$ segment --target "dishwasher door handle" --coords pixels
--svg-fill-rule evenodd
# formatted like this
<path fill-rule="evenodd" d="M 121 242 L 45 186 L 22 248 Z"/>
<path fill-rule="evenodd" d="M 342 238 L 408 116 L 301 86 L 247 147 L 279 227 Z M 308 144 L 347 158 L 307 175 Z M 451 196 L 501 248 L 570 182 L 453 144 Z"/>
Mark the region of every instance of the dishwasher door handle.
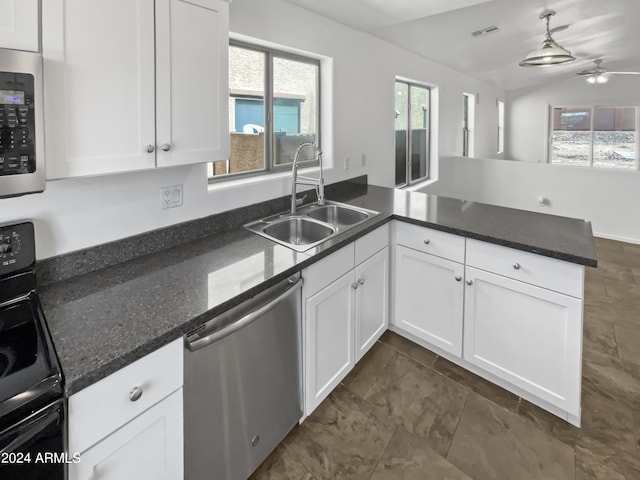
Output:
<path fill-rule="evenodd" d="M 185 343 L 187 348 L 190 352 L 194 352 L 203 348 L 241 329 L 259 318 L 283 300 L 302 287 L 302 281 L 298 280 L 296 283 L 279 295 L 271 300 L 266 304 L 242 317 L 236 321 L 219 330 L 212 333 L 204 337 L 193 340 L 187 339 Z"/>

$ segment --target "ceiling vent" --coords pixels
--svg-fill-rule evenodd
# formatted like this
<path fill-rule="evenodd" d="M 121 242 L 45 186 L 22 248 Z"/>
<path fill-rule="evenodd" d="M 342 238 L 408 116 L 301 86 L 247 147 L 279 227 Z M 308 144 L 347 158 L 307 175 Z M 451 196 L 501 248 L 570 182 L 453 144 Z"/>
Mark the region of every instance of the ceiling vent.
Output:
<path fill-rule="evenodd" d="M 494 33 L 499 31 L 499 30 L 497 26 L 490 26 L 485 28 L 477 30 L 471 33 L 471 36 L 476 37 L 486 36 L 486 35 Z"/>

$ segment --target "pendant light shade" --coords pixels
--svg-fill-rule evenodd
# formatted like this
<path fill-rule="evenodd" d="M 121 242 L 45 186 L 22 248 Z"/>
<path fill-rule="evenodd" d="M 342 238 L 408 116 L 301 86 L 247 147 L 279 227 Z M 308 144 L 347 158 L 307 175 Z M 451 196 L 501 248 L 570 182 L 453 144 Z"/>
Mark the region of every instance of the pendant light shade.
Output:
<path fill-rule="evenodd" d="M 575 59 L 568 50 L 565 49 L 554 41 L 549 30 L 549 18 L 555 14 L 555 11 L 550 10 L 543 13 L 539 18 L 546 19 L 546 29 L 547 31 L 545 40 L 540 48 L 529 53 L 518 65 L 525 67 L 541 67 L 562 64 L 574 61 Z"/>

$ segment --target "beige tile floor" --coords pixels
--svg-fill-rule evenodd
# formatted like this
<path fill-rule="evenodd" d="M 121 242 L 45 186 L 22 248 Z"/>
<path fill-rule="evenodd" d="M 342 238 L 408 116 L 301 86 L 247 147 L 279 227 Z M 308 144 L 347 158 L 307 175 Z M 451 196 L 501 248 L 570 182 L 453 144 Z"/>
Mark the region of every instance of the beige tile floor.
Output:
<path fill-rule="evenodd" d="M 302 425 L 296 427 L 251 478 L 256 479 L 301 480 L 326 479 L 523 480 L 640 480 L 640 246 L 597 239 L 599 268 L 587 268 L 586 283 L 582 408 L 582 427 L 578 429 L 395 334 L 387 332 L 343 382 Z"/>

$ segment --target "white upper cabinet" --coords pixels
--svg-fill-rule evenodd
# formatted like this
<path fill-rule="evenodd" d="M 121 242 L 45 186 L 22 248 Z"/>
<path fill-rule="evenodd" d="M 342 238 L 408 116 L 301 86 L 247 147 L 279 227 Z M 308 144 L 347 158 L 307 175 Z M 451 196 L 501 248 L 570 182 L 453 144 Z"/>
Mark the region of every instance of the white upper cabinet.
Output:
<path fill-rule="evenodd" d="M 156 5 L 156 77 L 157 99 L 156 109 L 157 127 L 157 165 L 161 166 L 200 163 L 227 159 L 229 150 L 228 117 L 228 3 L 220 0 L 195 0 L 188 2 L 180 0 L 157 0 Z"/>
<path fill-rule="evenodd" d="M 43 5 L 43 40 L 45 119 L 47 166 L 47 178 L 59 178 L 136 170 L 155 167 L 155 154 L 145 152 L 145 145 L 155 148 L 154 9 L 154 0 L 111 0 L 88 2 L 84 0 L 47 0 Z"/>
<path fill-rule="evenodd" d="M 113 173 L 226 159 L 228 155 L 228 103 L 227 99 L 228 41 L 228 4 L 221 0 L 185 2 L 180 0 L 102 0 L 88 2 L 82 0 L 47 0 L 43 5 L 43 44 L 47 170 L 48 179 Z"/>
<path fill-rule="evenodd" d="M 39 51 L 39 37 L 38 0 L 0 0 L 0 48 L 4 48 L 37 52 Z"/>

